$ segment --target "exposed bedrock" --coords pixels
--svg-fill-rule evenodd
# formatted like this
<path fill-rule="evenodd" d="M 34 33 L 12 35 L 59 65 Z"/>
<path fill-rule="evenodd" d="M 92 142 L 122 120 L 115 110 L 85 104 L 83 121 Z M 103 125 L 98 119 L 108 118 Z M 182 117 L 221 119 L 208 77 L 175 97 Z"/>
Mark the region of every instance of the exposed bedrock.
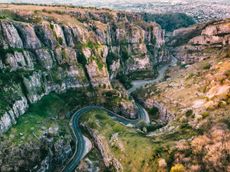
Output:
<path fill-rule="evenodd" d="M 1 88 L 0 92 L 1 96 L 0 105 L 2 107 L 0 113 L 0 134 L 6 131 L 17 121 L 16 119 L 26 111 L 31 103 L 35 103 L 43 97 L 52 91 L 61 92 L 71 88 L 77 88 L 91 86 L 97 89 L 103 88 L 104 91 L 114 90 L 110 81 L 116 78 L 118 74 L 130 76 L 133 80 L 138 72 L 148 73 L 152 76 L 155 72 L 154 66 L 160 63 L 169 61 L 164 48 L 164 32 L 157 23 L 145 23 L 141 18 L 122 15 L 124 13 L 108 13 L 92 14 L 84 13 L 80 14 L 76 12 L 70 15 L 80 21 L 67 24 L 59 21 L 42 19 L 39 23 L 29 22 L 34 16 L 25 16 L 29 21 L 17 21 L 5 19 L 0 20 L 0 84 Z M 135 107 L 132 101 L 128 101 L 121 102 L 120 111 L 131 112 L 131 116 L 135 118 Z M 87 19 L 91 22 L 86 22 L 82 19 Z"/>
<path fill-rule="evenodd" d="M 189 27 L 191 28 L 179 29 L 174 31 L 172 39 L 168 43 L 169 45 L 174 47 L 175 56 L 180 60 L 185 63 L 188 64 L 194 63 L 200 61 L 209 57 L 215 53 L 215 49 L 219 49 L 225 47 L 229 47 L 230 43 L 230 21 L 229 19 L 225 19 L 220 21 L 212 22 L 205 24 L 199 24 L 195 26 Z"/>

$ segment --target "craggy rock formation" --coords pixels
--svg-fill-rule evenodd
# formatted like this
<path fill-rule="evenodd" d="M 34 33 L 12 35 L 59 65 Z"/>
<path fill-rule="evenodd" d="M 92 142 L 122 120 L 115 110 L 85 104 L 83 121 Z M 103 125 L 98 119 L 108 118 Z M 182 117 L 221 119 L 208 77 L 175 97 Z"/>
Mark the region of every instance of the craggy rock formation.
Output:
<path fill-rule="evenodd" d="M 144 101 L 143 102 L 143 103 L 145 106 L 146 107 L 149 109 L 154 108 L 154 107 L 158 109 L 159 113 L 159 120 L 163 122 L 163 124 L 166 124 L 174 119 L 175 115 L 169 112 L 165 106 L 163 104 L 156 101 L 152 99 L 148 99 Z"/>
<path fill-rule="evenodd" d="M 0 154 L 1 158 L 0 163 L 0 171 L 41 171 L 54 170 L 61 167 L 72 154 L 72 148 L 70 144 L 70 138 L 60 138 L 58 128 L 52 128 L 52 127 L 46 130 L 40 139 L 40 141 L 34 140 L 29 141 L 25 144 L 19 146 L 13 147 L 9 140 L 1 140 L 0 148 L 1 148 Z M 23 136 L 23 133 L 20 134 Z"/>
<path fill-rule="evenodd" d="M 111 153 L 109 149 L 109 146 L 102 136 L 100 136 L 98 132 L 92 129 L 86 125 L 83 127 L 85 127 L 91 136 L 94 140 L 94 141 L 100 152 L 103 158 L 103 161 L 105 165 L 107 168 L 114 167 L 117 172 L 122 172 L 123 170 L 123 168 L 121 164 L 116 158 L 111 155 Z"/>
<path fill-rule="evenodd" d="M 175 56 L 183 62 L 187 64 L 190 64 L 208 58 L 214 52 L 208 50 L 212 49 L 216 49 L 229 46 L 230 44 L 230 20 L 227 19 L 225 20 L 215 22 L 211 22 L 207 24 L 202 24 L 188 28 L 183 29 L 175 30 L 173 34 L 173 38 L 170 40 L 169 45 L 176 47 Z"/>
<path fill-rule="evenodd" d="M 36 102 L 46 95 L 53 91 L 58 92 L 62 92 L 68 89 L 91 86 L 96 89 L 113 90 L 110 80 L 116 78 L 117 74 L 130 76 L 131 80 L 137 78 L 139 73 L 152 77 L 154 73 L 154 66 L 161 62 L 165 62 L 169 59 L 164 57 L 165 53 L 164 46 L 164 32 L 157 23 L 146 23 L 137 15 L 106 10 L 79 9 L 75 8 L 71 10 L 57 11 L 47 8 L 47 10 L 38 6 L 36 11 L 23 9 L 16 12 L 18 18 L 0 19 L 0 84 L 1 88 L 0 93 L 1 97 L 0 104 L 0 134 L 8 130 L 12 124 L 16 123 L 16 119 L 26 111 L 30 104 Z M 129 108 L 136 108 L 127 101 L 121 102 L 122 110 L 133 111 Z"/>

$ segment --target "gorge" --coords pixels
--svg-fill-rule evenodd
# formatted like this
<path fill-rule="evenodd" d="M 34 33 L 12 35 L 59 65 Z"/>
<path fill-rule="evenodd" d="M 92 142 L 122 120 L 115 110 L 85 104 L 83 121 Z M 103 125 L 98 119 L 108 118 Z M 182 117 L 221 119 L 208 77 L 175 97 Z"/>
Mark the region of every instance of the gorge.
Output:
<path fill-rule="evenodd" d="M 190 27 L 178 29 L 169 34 L 164 31 L 159 24 L 149 21 L 144 21 L 142 13 L 135 13 L 92 8 L 83 8 L 68 6 L 0 4 L 0 154 L 0 171 L 61 171 L 65 166 L 68 171 L 72 171 L 77 167 L 77 171 L 177 171 L 226 171 L 230 169 L 229 163 L 230 147 L 229 114 L 230 78 L 229 74 L 230 66 L 229 58 L 230 32 L 230 20 L 226 19 L 206 23 L 196 24 Z M 90 151 L 82 157 L 86 146 L 83 135 L 89 138 L 93 144 Z"/>

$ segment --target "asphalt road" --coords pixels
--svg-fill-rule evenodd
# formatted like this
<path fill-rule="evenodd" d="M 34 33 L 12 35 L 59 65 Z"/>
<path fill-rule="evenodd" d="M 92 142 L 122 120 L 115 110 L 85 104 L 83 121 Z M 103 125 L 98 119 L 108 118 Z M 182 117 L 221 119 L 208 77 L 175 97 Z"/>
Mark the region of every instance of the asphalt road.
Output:
<path fill-rule="evenodd" d="M 109 116 L 114 117 L 112 118 L 119 122 L 120 122 L 125 125 L 130 125 L 128 124 L 134 125 L 136 124 L 140 121 L 144 121 L 147 123 L 149 123 L 149 118 L 147 112 L 138 104 L 137 103 L 138 111 L 138 119 L 128 119 L 113 112 L 103 107 L 99 106 L 88 106 L 81 109 L 74 113 L 74 114 L 71 119 L 70 124 L 74 138 L 75 139 L 72 139 L 76 141 L 75 147 L 75 151 L 73 155 L 66 166 L 64 168 L 62 171 L 65 172 L 70 172 L 74 171 L 77 166 L 78 166 L 80 162 L 83 157 L 85 147 L 85 143 L 83 137 L 83 133 L 81 132 L 80 125 L 80 119 L 83 115 L 92 110 L 102 110 L 107 112 Z"/>
<path fill-rule="evenodd" d="M 132 81 L 132 86 L 128 91 L 129 94 L 133 92 L 147 84 L 152 84 L 157 83 L 163 80 L 166 72 L 169 67 L 175 65 L 176 65 L 177 61 L 177 59 L 173 56 L 172 55 L 172 60 L 169 64 L 165 64 L 165 65 L 159 68 L 158 73 L 159 73 L 157 78 L 148 80 L 138 80 Z"/>
<path fill-rule="evenodd" d="M 141 105 L 137 104 L 136 105 L 138 109 L 138 119 L 133 119 L 135 120 L 125 118 L 103 107 L 99 106 L 88 106 L 81 109 L 74 113 L 74 114 L 71 119 L 70 124 L 76 144 L 75 145 L 75 151 L 73 155 L 67 164 L 62 171 L 65 172 L 70 172 L 74 171 L 77 166 L 78 166 L 80 162 L 83 157 L 85 146 L 85 144 L 82 133 L 79 126 L 79 121 L 81 117 L 82 116 L 86 113 L 92 110 L 103 110 L 107 112 L 111 117 L 125 125 L 129 124 L 134 125 L 141 121 L 143 121 L 147 124 L 151 123 L 150 122 L 149 116 L 145 109 L 141 106 Z M 147 80 L 134 81 L 132 82 L 133 86 L 128 92 L 129 94 L 141 87 L 145 85 L 145 84 L 156 83 L 160 81 L 164 78 L 166 70 L 167 70 L 170 65 L 175 65 L 177 60 L 174 57 L 171 63 L 166 65 L 159 69 L 159 74 L 157 78 L 151 80 L 145 81 Z"/>

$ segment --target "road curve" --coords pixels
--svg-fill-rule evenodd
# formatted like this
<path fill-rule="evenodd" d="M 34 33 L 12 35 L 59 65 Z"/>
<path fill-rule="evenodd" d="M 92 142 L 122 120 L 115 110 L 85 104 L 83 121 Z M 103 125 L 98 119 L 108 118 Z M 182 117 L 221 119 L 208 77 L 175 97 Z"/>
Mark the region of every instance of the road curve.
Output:
<path fill-rule="evenodd" d="M 134 125 L 141 121 L 144 121 L 147 125 L 148 123 L 149 125 L 150 121 L 148 114 L 144 108 L 141 105 L 137 104 L 136 105 L 138 109 L 138 119 L 131 120 L 123 117 L 103 107 L 99 106 L 88 106 L 81 109 L 75 112 L 71 119 L 70 124 L 73 134 L 75 142 L 75 151 L 73 155 L 67 164 L 62 171 L 63 172 L 70 172 L 74 171 L 77 166 L 78 166 L 80 162 L 83 157 L 85 146 L 85 145 L 82 132 L 81 132 L 79 124 L 81 116 L 82 116 L 86 113 L 92 110 L 102 110 L 107 112 L 111 117 L 125 125 L 131 124 Z M 177 61 L 175 57 L 173 57 L 171 63 L 164 66 L 160 68 L 158 72 L 159 74 L 157 78 L 150 80 L 145 81 L 147 80 L 134 81 L 132 82 L 133 86 L 132 88 L 128 90 L 129 95 L 130 94 L 146 84 L 155 83 L 161 81 L 164 77 L 166 71 L 169 67 L 171 65 L 175 65 Z"/>
<path fill-rule="evenodd" d="M 74 171 L 77 166 L 78 166 L 80 162 L 83 157 L 85 146 L 83 135 L 82 133 L 79 125 L 81 116 L 92 110 L 102 110 L 108 113 L 109 116 L 113 117 L 116 121 L 120 122 L 125 125 L 132 124 L 130 125 L 134 125 L 136 124 L 140 121 L 144 121 L 149 124 L 149 120 L 148 115 L 146 115 L 147 112 L 138 104 L 137 103 L 138 113 L 138 119 L 128 119 L 117 114 L 103 107 L 99 106 L 89 106 L 82 108 L 74 113 L 74 114 L 71 119 L 70 123 L 75 142 L 75 151 L 73 155 L 66 166 L 64 168 L 62 171 L 65 172 L 70 172 Z"/>
<path fill-rule="evenodd" d="M 159 67 L 158 71 L 158 75 L 157 78 L 152 79 L 148 80 L 138 80 L 132 81 L 132 86 L 128 91 L 129 95 L 130 94 L 140 88 L 147 84 L 152 84 L 157 83 L 163 80 L 166 72 L 169 67 L 172 66 L 176 65 L 177 61 L 176 57 L 172 56 L 172 59 L 170 63 L 168 64 L 162 65 L 164 66 Z"/>

